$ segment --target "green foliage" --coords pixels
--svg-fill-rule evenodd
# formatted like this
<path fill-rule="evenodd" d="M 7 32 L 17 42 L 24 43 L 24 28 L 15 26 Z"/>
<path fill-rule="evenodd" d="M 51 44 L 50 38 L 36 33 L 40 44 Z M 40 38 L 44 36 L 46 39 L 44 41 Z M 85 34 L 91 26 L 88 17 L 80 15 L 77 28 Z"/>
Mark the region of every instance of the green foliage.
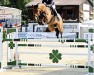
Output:
<path fill-rule="evenodd" d="M 9 4 L 9 0 L 0 0 L 0 5 L 5 6 L 7 6 Z"/>
<path fill-rule="evenodd" d="M 94 0 L 88 0 L 88 1 L 93 8 L 94 2 L 93 3 Z"/>
<path fill-rule="evenodd" d="M 8 6 L 20 9 L 24 9 L 26 4 L 31 1 L 33 0 L 0 0 L 0 5 L 4 6 Z"/>

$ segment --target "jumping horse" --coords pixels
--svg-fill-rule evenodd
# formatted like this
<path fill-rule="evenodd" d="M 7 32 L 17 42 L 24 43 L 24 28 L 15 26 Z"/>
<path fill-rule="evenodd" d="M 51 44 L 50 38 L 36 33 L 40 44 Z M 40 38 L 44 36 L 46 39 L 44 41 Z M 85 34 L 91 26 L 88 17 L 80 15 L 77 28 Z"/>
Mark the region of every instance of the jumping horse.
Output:
<path fill-rule="evenodd" d="M 56 16 L 55 17 L 50 7 L 42 3 L 38 3 L 38 4 L 33 6 L 34 10 L 33 11 L 35 19 L 39 24 L 42 23 L 43 24 L 47 24 L 48 25 L 48 29 L 52 32 L 53 31 L 57 32 L 56 33 L 57 38 L 59 38 L 59 32 L 61 34 L 61 38 L 62 40 L 63 26 L 63 22 L 61 17 L 58 13 L 59 21 Z"/>

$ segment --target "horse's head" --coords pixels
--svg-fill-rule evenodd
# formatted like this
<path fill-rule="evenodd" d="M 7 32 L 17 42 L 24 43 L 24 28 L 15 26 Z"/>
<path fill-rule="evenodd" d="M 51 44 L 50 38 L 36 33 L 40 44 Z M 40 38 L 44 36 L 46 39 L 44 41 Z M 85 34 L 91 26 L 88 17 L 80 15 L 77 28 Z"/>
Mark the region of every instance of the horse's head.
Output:
<path fill-rule="evenodd" d="M 33 12 L 34 14 L 35 19 L 38 19 L 41 14 L 45 11 L 45 7 L 47 7 L 43 4 L 39 4 L 41 3 L 38 4 L 33 6 L 34 10 Z"/>
<path fill-rule="evenodd" d="M 34 14 L 35 20 L 38 21 L 42 22 L 42 21 L 44 18 L 46 14 L 45 15 L 46 5 L 42 4 L 43 3 L 38 3 L 38 4 L 33 6 L 34 10 L 33 12 Z"/>

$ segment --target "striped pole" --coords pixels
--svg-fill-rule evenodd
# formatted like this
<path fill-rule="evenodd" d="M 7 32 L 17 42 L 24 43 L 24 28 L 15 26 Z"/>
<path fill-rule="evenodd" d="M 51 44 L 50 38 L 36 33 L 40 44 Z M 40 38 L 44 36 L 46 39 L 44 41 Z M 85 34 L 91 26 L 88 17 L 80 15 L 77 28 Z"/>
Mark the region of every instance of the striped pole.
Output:
<path fill-rule="evenodd" d="M 18 66 L 18 67 L 21 66 L 29 66 L 42 67 L 52 67 L 50 68 L 55 67 L 63 67 L 66 68 L 64 67 L 69 68 L 88 68 L 88 66 L 86 65 L 82 65 L 78 64 L 80 65 L 76 64 L 47 64 L 35 63 L 37 64 L 33 63 L 24 63 L 19 60 L 18 63 L 19 61 Z M 16 65 L 15 61 L 11 61 L 13 62 L 9 62 L 9 65 Z"/>
<path fill-rule="evenodd" d="M 90 63 L 91 63 L 90 39 L 91 40 L 91 33 L 88 32 L 88 66 L 90 66 Z M 88 71 L 89 71 L 89 68 L 88 68 Z M 88 72 L 89 73 L 89 72 Z M 89 75 L 89 74 L 88 75 Z"/>
<path fill-rule="evenodd" d="M 89 46 L 87 45 L 66 45 L 62 44 L 58 45 L 59 44 L 53 45 L 41 44 L 18 44 L 19 47 L 23 47 L 21 46 L 26 47 L 24 46 L 29 47 L 63 47 L 76 48 L 87 48 Z"/>
<path fill-rule="evenodd" d="M 88 36 L 88 75 L 94 75 L 94 60 L 92 61 L 93 63 L 91 63 L 91 55 L 93 54 L 94 55 L 93 51 L 91 51 L 91 43 L 89 42 L 93 42 L 94 45 L 94 29 L 89 29 Z M 92 34 L 92 39 L 91 37 Z M 90 40 L 93 39 L 92 41 Z M 94 57 L 92 58 L 94 59 Z M 94 50 L 94 49 L 93 48 L 93 50 Z"/>
<path fill-rule="evenodd" d="M 24 38 L 20 39 L 7 39 L 4 41 L 26 41 L 39 42 L 61 42 L 61 40 L 56 38 L 57 39 L 31 39 Z M 62 43 L 67 42 L 85 42 L 86 44 L 87 40 L 83 39 L 67 39 L 69 38 L 65 39 L 63 37 L 62 42 Z"/>

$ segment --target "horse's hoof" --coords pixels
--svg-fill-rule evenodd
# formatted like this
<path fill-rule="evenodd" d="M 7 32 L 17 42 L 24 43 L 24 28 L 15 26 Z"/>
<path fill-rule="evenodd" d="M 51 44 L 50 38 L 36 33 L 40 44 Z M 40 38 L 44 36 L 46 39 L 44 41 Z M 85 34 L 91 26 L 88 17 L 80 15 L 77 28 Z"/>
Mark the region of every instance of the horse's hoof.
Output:
<path fill-rule="evenodd" d="M 64 43 L 64 41 L 62 40 L 59 41 L 62 43 Z"/>
<path fill-rule="evenodd" d="M 64 41 L 60 39 L 58 39 L 58 42 L 64 43 Z"/>
<path fill-rule="evenodd" d="M 60 39 L 58 39 L 58 42 L 60 42 Z"/>
<path fill-rule="evenodd" d="M 61 43 L 63 43 L 65 42 L 61 40 Z"/>

